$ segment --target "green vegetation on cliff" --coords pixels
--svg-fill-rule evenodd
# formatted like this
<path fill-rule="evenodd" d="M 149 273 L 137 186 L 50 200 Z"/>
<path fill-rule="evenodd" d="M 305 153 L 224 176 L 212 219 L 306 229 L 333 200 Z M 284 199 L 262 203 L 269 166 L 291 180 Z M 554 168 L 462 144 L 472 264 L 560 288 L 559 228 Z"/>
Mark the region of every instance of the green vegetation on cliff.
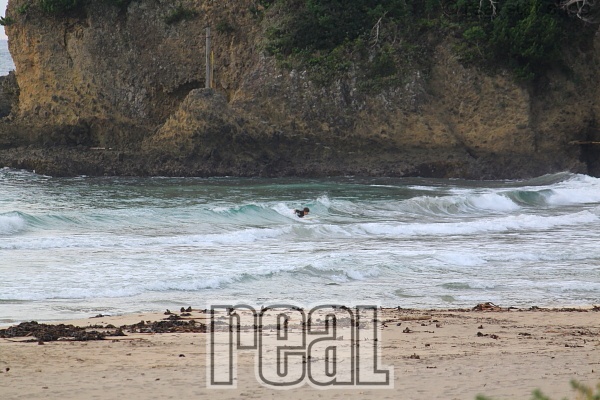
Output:
<path fill-rule="evenodd" d="M 178 4 L 164 19 L 166 23 L 170 25 L 185 20 L 189 20 L 195 18 L 198 14 L 196 11 L 185 7 L 181 4 Z"/>
<path fill-rule="evenodd" d="M 57 15 L 62 15 L 71 11 L 75 11 L 85 6 L 86 2 L 93 1 L 95 0 L 33 0 L 25 3 L 20 6 L 20 13 L 25 13 L 33 3 L 37 3 L 42 11 L 48 14 Z M 119 7 L 126 7 L 133 0 L 101 0 L 107 3 Z"/>
<path fill-rule="evenodd" d="M 591 39 L 591 32 L 581 20 L 573 17 L 554 0 L 390 0 L 383 1 L 364 0 L 262 0 L 268 16 L 268 50 L 285 63 L 298 64 L 309 68 L 317 78 L 329 78 L 346 71 L 350 65 L 349 60 L 362 61 L 368 65 L 367 76 L 373 81 L 394 76 L 400 79 L 404 64 L 416 64 L 425 68 L 433 45 L 442 37 L 456 37 L 455 51 L 465 63 L 474 63 L 487 68 L 501 67 L 512 70 L 518 78 L 529 80 L 544 74 L 551 67 L 560 65 L 565 47 Z"/>
<path fill-rule="evenodd" d="M 60 13 L 68 11 L 76 8 L 79 4 L 81 0 L 38 0 L 40 6 L 42 10 L 48 13 Z"/>
<path fill-rule="evenodd" d="M 586 0 L 572 0 L 568 2 L 557 0 L 258 0 L 258 5 L 252 7 L 257 16 L 262 16 L 266 34 L 266 50 L 277 57 L 284 67 L 308 69 L 313 80 L 326 84 L 349 72 L 360 78 L 363 88 L 369 90 L 406 83 L 410 71 L 420 70 L 426 72 L 436 45 L 444 38 L 454 38 L 454 50 L 463 63 L 477 65 L 487 69 L 502 68 L 513 71 L 516 78 L 527 81 L 544 75 L 548 69 L 562 65 L 566 49 L 579 46 L 591 39 L 596 28 L 591 17 L 599 13 L 600 6 Z M 21 7 L 36 5 L 45 13 L 59 16 L 81 9 L 94 0 L 28 0 Z M 180 3 L 174 3 L 174 9 L 163 19 L 168 25 L 199 15 L 189 1 L 185 7 Z M 133 0 L 100 0 L 108 4 L 123 8 L 128 6 Z M 218 23 L 219 32 L 231 33 L 231 26 Z M 6 25 L 15 23 L 15 16 L 10 16 L 0 22 Z"/>

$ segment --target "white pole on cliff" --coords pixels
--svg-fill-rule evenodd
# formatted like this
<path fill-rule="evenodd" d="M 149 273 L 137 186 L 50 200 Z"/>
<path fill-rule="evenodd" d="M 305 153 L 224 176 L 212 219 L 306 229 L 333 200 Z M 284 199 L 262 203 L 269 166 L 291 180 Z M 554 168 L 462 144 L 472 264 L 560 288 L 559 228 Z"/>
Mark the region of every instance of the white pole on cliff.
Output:
<path fill-rule="evenodd" d="M 205 88 L 207 89 L 211 89 L 212 87 L 212 78 L 211 74 L 212 70 L 211 65 L 211 42 L 210 27 L 206 26 L 206 73 Z"/>

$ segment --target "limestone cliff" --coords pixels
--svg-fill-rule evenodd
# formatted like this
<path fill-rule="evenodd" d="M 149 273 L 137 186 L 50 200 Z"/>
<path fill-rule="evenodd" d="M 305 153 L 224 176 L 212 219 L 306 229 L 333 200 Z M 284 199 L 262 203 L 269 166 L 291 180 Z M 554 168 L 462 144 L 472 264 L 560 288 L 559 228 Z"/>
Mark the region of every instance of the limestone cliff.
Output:
<path fill-rule="evenodd" d="M 556 69 L 534 86 L 521 84 L 503 71 L 493 73 L 462 65 L 452 50 L 452 37 L 432 42 L 432 63 L 426 71 L 416 68 L 407 72 L 405 82 L 368 93 L 358 90 L 360 75 L 350 73 L 325 86 L 313 82 L 305 71 L 284 68 L 264 51 L 265 20 L 274 16 L 257 14 L 260 8 L 253 0 L 217 1 L 170 0 L 132 1 L 120 8 L 101 0 L 88 2 L 85 7 L 61 16 L 47 15 L 28 0 L 10 0 L 7 14 L 15 20 L 6 29 L 16 69 L 18 101 L 0 127 L 0 164 L 56 175 L 88 174 L 163 175 L 315 176 L 339 174 L 484 178 L 518 178 L 566 170 L 596 174 L 600 173 L 597 150 L 569 142 L 600 140 L 595 121 L 600 111 L 600 95 L 596 73 L 600 59 L 600 41 L 572 56 L 569 73 Z M 214 51 L 214 89 L 205 88 L 205 26 L 212 26 L 212 44 Z M 194 11 L 193 17 L 167 22 L 179 6 Z"/>

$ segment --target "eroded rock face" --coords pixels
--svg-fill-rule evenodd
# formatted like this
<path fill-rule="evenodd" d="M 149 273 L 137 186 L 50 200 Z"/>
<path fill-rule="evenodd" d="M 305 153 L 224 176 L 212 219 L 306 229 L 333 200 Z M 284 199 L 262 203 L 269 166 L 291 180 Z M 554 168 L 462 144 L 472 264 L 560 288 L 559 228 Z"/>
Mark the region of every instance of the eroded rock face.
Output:
<path fill-rule="evenodd" d="M 14 71 L 10 71 L 8 75 L 0 77 L 0 118 L 4 118 L 10 115 L 13 110 L 17 106 L 18 102 L 19 94 L 19 89 Z"/>
<path fill-rule="evenodd" d="M 170 0 L 133 1 L 124 9 L 101 1 L 91 2 L 86 8 L 62 17 L 47 16 L 33 6 L 22 12 L 26 0 L 10 0 L 8 12 L 17 21 L 6 28 L 19 86 L 18 107 L 11 107 L 11 118 L 0 126 L 0 148 L 0 163 L 53 174 L 270 175 L 316 175 L 349 174 L 485 178 L 524 177 L 565 170 L 585 172 L 594 165 L 595 153 L 568 142 L 593 139 L 600 98 L 594 66 L 600 61 L 600 51 L 589 48 L 571 63 L 575 80 L 557 70 L 535 89 L 520 84 L 502 72 L 494 75 L 461 65 L 451 50 L 450 39 L 437 42 L 429 71 L 408 71 L 404 84 L 367 95 L 358 90 L 359 78 L 351 74 L 325 88 L 311 81 L 306 72 L 282 69 L 262 51 L 264 32 L 251 0 L 221 1 L 181 1 L 182 6 L 198 12 L 194 18 L 170 24 L 164 21 L 177 5 Z M 205 90 L 205 25 L 225 21 L 230 29 L 212 31 L 215 66 L 214 90 Z M 0 102 L 0 111 L 9 109 Z M 88 150 L 100 146 L 102 152 Z"/>

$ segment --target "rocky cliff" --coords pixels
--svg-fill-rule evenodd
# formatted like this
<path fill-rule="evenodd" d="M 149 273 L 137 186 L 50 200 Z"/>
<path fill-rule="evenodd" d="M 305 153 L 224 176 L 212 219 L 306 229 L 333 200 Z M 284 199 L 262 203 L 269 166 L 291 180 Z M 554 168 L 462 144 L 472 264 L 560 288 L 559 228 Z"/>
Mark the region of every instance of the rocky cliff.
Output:
<path fill-rule="evenodd" d="M 566 170 L 599 175 L 600 169 L 596 147 L 571 142 L 600 140 L 595 120 L 600 113 L 600 95 L 597 74 L 600 57 L 600 40 L 570 53 L 568 68 L 554 68 L 534 84 L 518 82 L 507 70 L 487 71 L 475 66 L 464 66 L 454 52 L 454 37 L 431 39 L 431 65 L 410 67 L 401 82 L 368 91 L 360 90 L 361 74 L 350 72 L 326 84 L 316 83 L 305 70 L 286 67 L 265 52 L 265 29 L 278 10 L 265 11 L 253 0 L 122 1 L 119 7 L 106 1 L 88 1 L 84 7 L 59 15 L 45 13 L 31 0 L 10 0 L 7 15 L 14 21 L 6 27 L 18 88 L 4 91 L 13 95 L 11 114 L 0 123 L 0 165 L 25 168 L 52 175 L 196 175 L 278 176 L 369 175 L 487 178 L 519 178 Z M 205 89 L 205 26 L 211 26 L 214 55 L 213 89 Z"/>

